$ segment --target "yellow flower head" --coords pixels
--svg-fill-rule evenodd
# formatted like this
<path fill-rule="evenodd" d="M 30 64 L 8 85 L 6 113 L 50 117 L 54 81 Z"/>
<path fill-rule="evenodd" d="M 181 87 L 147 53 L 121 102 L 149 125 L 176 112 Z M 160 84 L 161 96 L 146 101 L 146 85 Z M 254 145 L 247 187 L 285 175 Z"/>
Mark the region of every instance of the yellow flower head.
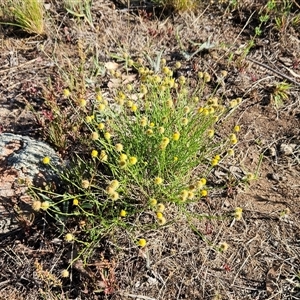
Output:
<path fill-rule="evenodd" d="M 176 156 L 174 156 L 173 161 L 176 162 L 178 161 L 178 157 Z"/>
<path fill-rule="evenodd" d="M 162 71 L 165 75 L 169 75 L 170 69 L 166 66 L 165 65 L 162 69 Z"/>
<path fill-rule="evenodd" d="M 165 132 L 165 128 L 163 127 L 159 127 L 158 130 L 159 133 L 162 134 Z"/>
<path fill-rule="evenodd" d="M 70 95 L 71 94 L 69 89 L 65 89 L 63 90 L 63 94 L 65 97 L 69 97 Z"/>
<path fill-rule="evenodd" d="M 232 138 L 231 140 L 230 138 L 230 143 L 233 145 L 237 144 L 238 141 L 237 138 Z"/>
<path fill-rule="evenodd" d="M 162 216 L 162 217 L 157 219 L 158 224 L 161 226 L 163 226 L 166 222 L 166 220 L 164 216 Z"/>
<path fill-rule="evenodd" d="M 228 250 L 229 246 L 226 242 L 223 242 L 219 244 L 219 250 L 222 252 L 224 252 Z"/>
<path fill-rule="evenodd" d="M 90 182 L 87 180 L 82 180 L 81 184 L 82 188 L 86 189 L 90 186 Z"/>
<path fill-rule="evenodd" d="M 141 247 L 145 247 L 147 243 L 145 239 L 141 239 L 138 241 L 138 245 Z"/>
<path fill-rule="evenodd" d="M 172 99 L 168 99 L 166 102 L 166 104 L 168 108 L 172 108 L 174 104 Z"/>
<path fill-rule="evenodd" d="M 126 217 L 127 213 L 125 210 L 121 210 L 120 213 L 120 217 Z"/>
<path fill-rule="evenodd" d="M 155 177 L 154 182 L 156 185 L 159 185 L 163 183 L 163 179 L 160 177 Z"/>
<path fill-rule="evenodd" d="M 180 198 L 182 201 L 186 201 L 189 195 L 189 191 L 185 189 L 183 190 L 182 190 L 180 194 Z"/>
<path fill-rule="evenodd" d="M 211 166 L 213 166 L 213 167 L 218 165 L 219 161 L 219 160 L 215 158 L 211 160 Z"/>
<path fill-rule="evenodd" d="M 207 180 L 205 178 L 201 178 L 197 183 L 197 187 L 200 188 L 201 188 L 206 185 Z"/>
<path fill-rule="evenodd" d="M 227 77 L 228 73 L 226 70 L 222 70 L 221 73 L 221 75 L 223 78 Z"/>
<path fill-rule="evenodd" d="M 122 153 L 119 157 L 119 161 L 120 161 L 123 162 L 121 161 L 126 162 L 128 158 L 128 156 L 126 154 Z"/>
<path fill-rule="evenodd" d="M 190 107 L 189 106 L 185 106 L 184 109 L 184 113 L 189 113 L 190 111 Z"/>
<path fill-rule="evenodd" d="M 234 126 L 234 130 L 233 128 L 234 132 L 239 132 L 240 131 L 240 127 L 241 126 L 238 125 Z"/>
<path fill-rule="evenodd" d="M 85 107 L 87 103 L 85 99 L 80 99 L 78 103 L 80 107 Z"/>
<path fill-rule="evenodd" d="M 170 141 L 168 137 L 163 137 L 161 142 L 160 145 L 160 149 L 164 150 L 166 148 Z"/>
<path fill-rule="evenodd" d="M 100 102 L 101 102 L 103 98 L 101 93 L 99 92 L 98 94 L 97 92 L 96 99 L 99 103 Z"/>
<path fill-rule="evenodd" d="M 207 134 L 209 138 L 212 138 L 214 135 L 214 131 L 215 130 L 211 129 L 207 131 Z"/>
<path fill-rule="evenodd" d="M 246 178 L 248 181 L 253 180 L 255 179 L 255 175 L 252 173 L 248 173 L 246 176 Z"/>
<path fill-rule="evenodd" d="M 135 104 L 133 104 L 130 109 L 132 112 L 136 112 L 138 108 L 139 107 Z"/>
<path fill-rule="evenodd" d="M 157 212 L 156 215 L 158 219 L 162 218 L 163 216 L 164 215 L 160 212 Z"/>
<path fill-rule="evenodd" d="M 177 130 L 173 135 L 173 139 L 174 141 L 178 141 L 180 137 L 180 134 Z"/>
<path fill-rule="evenodd" d="M 103 123 L 99 123 L 98 125 L 98 129 L 101 130 L 103 130 L 105 128 L 105 124 Z"/>
<path fill-rule="evenodd" d="M 67 233 L 64 238 L 66 242 L 72 242 L 70 241 L 74 240 L 74 236 L 70 233 Z"/>
<path fill-rule="evenodd" d="M 186 126 L 188 123 L 188 119 L 186 118 L 182 118 L 181 120 L 181 124 L 184 126 Z"/>
<path fill-rule="evenodd" d="M 234 156 L 234 150 L 232 149 L 228 149 L 227 152 L 228 155 L 230 156 Z"/>
<path fill-rule="evenodd" d="M 123 145 L 120 143 L 119 143 L 115 145 L 115 148 L 117 152 L 122 152 L 123 150 Z"/>
<path fill-rule="evenodd" d="M 141 121 L 139 122 L 142 127 L 145 127 L 146 126 L 148 122 L 147 117 L 143 117 L 139 120 Z"/>
<path fill-rule="evenodd" d="M 42 159 L 43 164 L 47 165 L 48 164 L 50 163 L 50 157 L 47 156 Z"/>
<path fill-rule="evenodd" d="M 50 203 L 47 201 L 45 201 L 41 203 L 41 209 L 45 211 L 50 207 Z"/>
<path fill-rule="evenodd" d="M 137 158 L 138 157 L 133 156 L 129 157 L 129 164 L 131 165 L 135 165 L 137 162 Z"/>
<path fill-rule="evenodd" d="M 238 104 L 237 100 L 233 99 L 235 100 L 231 100 L 229 103 L 229 107 L 232 108 L 236 107 Z"/>
<path fill-rule="evenodd" d="M 189 191 L 188 192 L 188 199 L 191 200 L 195 197 L 195 195 L 193 191 L 191 190 Z"/>
<path fill-rule="evenodd" d="M 120 184 L 118 180 L 112 180 L 109 185 L 110 188 L 114 191 L 119 188 Z"/>
<path fill-rule="evenodd" d="M 236 207 L 234 211 L 234 218 L 237 220 L 241 220 L 242 216 L 243 209 L 239 207 Z"/>
<path fill-rule="evenodd" d="M 202 197 L 206 197 L 208 195 L 208 191 L 206 190 L 201 190 L 201 192 L 200 193 Z"/>
<path fill-rule="evenodd" d="M 96 158 L 98 155 L 98 151 L 96 150 L 92 150 L 91 154 L 92 158 Z"/>
<path fill-rule="evenodd" d="M 129 100 L 126 102 L 126 106 L 129 108 L 132 108 L 133 104 L 134 105 L 133 101 Z"/>
<path fill-rule="evenodd" d="M 111 134 L 109 132 L 105 132 L 104 137 L 108 142 L 111 138 Z"/>
<path fill-rule="evenodd" d="M 149 203 L 151 207 L 155 207 L 157 204 L 157 200 L 155 198 L 151 198 L 149 202 Z"/>
<path fill-rule="evenodd" d="M 157 212 L 162 212 L 160 213 L 164 212 L 165 208 L 165 205 L 162 203 L 158 203 L 156 207 Z"/>
<path fill-rule="evenodd" d="M 92 116 L 86 116 L 85 119 L 86 123 L 91 123 L 93 119 Z"/>
<path fill-rule="evenodd" d="M 101 150 L 99 158 L 101 162 L 106 162 L 108 159 L 108 157 L 105 151 L 106 150 Z"/>
<path fill-rule="evenodd" d="M 115 191 L 109 194 L 111 200 L 115 201 L 119 199 L 119 193 Z"/>
<path fill-rule="evenodd" d="M 175 64 L 175 68 L 177 69 L 181 68 L 181 62 L 179 61 L 178 60 Z"/>
<path fill-rule="evenodd" d="M 91 139 L 94 140 L 98 140 L 99 138 L 99 134 L 96 132 L 92 132 L 91 135 Z"/>
<path fill-rule="evenodd" d="M 150 136 L 153 135 L 153 130 L 152 129 L 148 129 L 146 132 L 146 134 Z"/>
<path fill-rule="evenodd" d="M 178 79 L 178 80 L 181 85 L 185 84 L 186 80 L 187 79 L 183 76 L 180 76 Z"/>
<path fill-rule="evenodd" d="M 73 198 L 73 206 L 78 206 L 79 204 L 79 200 L 75 198 L 74 200 Z"/>
<path fill-rule="evenodd" d="M 106 107 L 105 104 L 101 103 L 98 105 L 98 109 L 101 113 L 102 112 L 104 111 Z"/>
<path fill-rule="evenodd" d="M 32 205 L 32 209 L 35 211 L 39 211 L 41 209 L 41 205 L 42 205 L 41 201 L 36 200 L 34 201 L 33 201 Z"/>
<path fill-rule="evenodd" d="M 203 77 L 204 82 L 206 83 L 211 81 L 211 76 L 208 74 L 210 73 L 204 72 Z"/>
<path fill-rule="evenodd" d="M 61 273 L 61 277 L 65 278 L 69 277 L 69 271 L 65 269 L 66 270 L 62 270 Z"/>

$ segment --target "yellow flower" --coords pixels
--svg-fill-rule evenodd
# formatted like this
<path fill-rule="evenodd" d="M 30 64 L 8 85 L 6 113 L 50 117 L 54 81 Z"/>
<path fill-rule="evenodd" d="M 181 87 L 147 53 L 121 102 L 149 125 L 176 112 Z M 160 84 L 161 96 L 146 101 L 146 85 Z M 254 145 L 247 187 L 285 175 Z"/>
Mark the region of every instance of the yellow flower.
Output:
<path fill-rule="evenodd" d="M 143 127 L 145 127 L 146 126 L 148 122 L 147 117 L 142 117 L 140 121 L 140 125 Z"/>
<path fill-rule="evenodd" d="M 79 200 L 75 198 L 74 200 L 73 198 L 73 206 L 78 206 L 79 204 Z"/>
<path fill-rule="evenodd" d="M 125 210 L 121 210 L 120 213 L 120 217 L 126 217 L 127 213 Z"/>
<path fill-rule="evenodd" d="M 208 191 L 206 190 L 201 190 L 201 192 L 200 193 L 202 197 L 206 197 L 208 195 Z"/>
<path fill-rule="evenodd" d="M 122 152 L 123 150 L 123 145 L 120 143 L 119 143 L 115 145 L 115 148 L 117 152 Z"/>
<path fill-rule="evenodd" d="M 126 105 L 128 108 L 132 108 L 133 104 L 134 106 L 133 101 L 129 100 L 126 102 Z"/>
<path fill-rule="evenodd" d="M 180 76 L 178 79 L 178 80 L 181 85 L 185 84 L 186 80 L 187 79 L 183 76 Z"/>
<path fill-rule="evenodd" d="M 240 104 L 242 102 L 242 98 L 237 98 L 236 100 L 237 104 Z"/>
<path fill-rule="evenodd" d="M 109 132 L 105 132 L 104 137 L 108 142 L 111 138 L 111 134 Z"/>
<path fill-rule="evenodd" d="M 248 181 L 253 180 L 255 179 L 255 175 L 252 173 L 248 173 L 246 176 L 246 178 Z"/>
<path fill-rule="evenodd" d="M 114 191 L 119 188 L 120 184 L 118 180 L 112 180 L 109 185 L 110 188 Z"/>
<path fill-rule="evenodd" d="M 82 188 L 87 189 L 90 185 L 89 181 L 87 180 L 82 180 L 81 184 Z"/>
<path fill-rule="evenodd" d="M 162 69 L 162 71 L 165 75 L 169 75 L 170 69 L 166 66 L 165 65 Z"/>
<path fill-rule="evenodd" d="M 224 79 L 228 74 L 228 72 L 226 70 L 222 70 L 221 73 L 221 75 Z"/>
<path fill-rule="evenodd" d="M 232 138 L 231 140 L 230 138 L 230 143 L 233 145 L 237 144 L 238 140 L 236 138 Z"/>
<path fill-rule="evenodd" d="M 131 108 L 130 108 L 132 112 L 136 112 L 138 108 L 136 104 L 133 104 Z"/>
<path fill-rule="evenodd" d="M 218 160 L 218 162 L 221 158 L 220 155 L 215 155 L 214 159 Z"/>
<path fill-rule="evenodd" d="M 41 203 L 41 209 L 45 211 L 50 207 L 50 203 L 47 201 L 45 201 Z"/>
<path fill-rule="evenodd" d="M 141 247 L 145 247 L 147 243 L 145 239 L 141 239 L 138 241 L 138 245 Z"/>
<path fill-rule="evenodd" d="M 153 128 L 154 126 L 155 128 L 155 123 L 154 122 L 150 122 L 149 127 Z"/>
<path fill-rule="evenodd" d="M 86 123 L 91 123 L 93 119 L 92 116 L 86 116 L 85 119 Z"/>
<path fill-rule="evenodd" d="M 156 207 L 157 211 L 157 212 L 161 212 L 162 213 L 165 209 L 165 205 L 162 203 L 158 203 Z"/>
<path fill-rule="evenodd" d="M 42 159 L 43 164 L 47 165 L 48 164 L 50 163 L 50 157 L 47 156 Z"/>
<path fill-rule="evenodd" d="M 105 104 L 102 103 L 98 105 L 98 109 L 100 112 L 104 111 L 106 107 Z"/>
<path fill-rule="evenodd" d="M 243 209 L 239 207 L 236 207 L 234 213 L 234 218 L 237 220 L 241 220 L 242 216 Z"/>
<path fill-rule="evenodd" d="M 199 97 L 195 96 L 192 98 L 192 100 L 194 103 L 198 103 L 199 101 Z"/>
<path fill-rule="evenodd" d="M 133 156 L 132 155 L 129 159 L 129 164 L 131 165 L 135 165 L 137 162 L 137 157 Z"/>
<path fill-rule="evenodd" d="M 155 177 L 154 182 L 156 185 L 159 185 L 163 183 L 163 179 L 160 177 Z"/>
<path fill-rule="evenodd" d="M 198 78 L 202 79 L 204 77 L 204 73 L 202 72 L 198 72 L 197 76 L 198 74 Z"/>
<path fill-rule="evenodd" d="M 69 277 L 69 271 L 65 269 L 66 270 L 62 270 L 61 273 L 61 277 L 65 278 Z"/>
<path fill-rule="evenodd" d="M 163 226 L 166 222 L 166 220 L 164 216 L 162 216 L 162 217 L 157 219 L 158 224 L 161 226 Z"/>
<path fill-rule="evenodd" d="M 79 106 L 81 107 L 85 107 L 87 102 L 86 101 L 85 99 L 80 99 L 79 102 Z"/>
<path fill-rule="evenodd" d="M 115 201 L 119 199 L 119 193 L 115 191 L 109 194 L 111 200 Z"/>
<path fill-rule="evenodd" d="M 92 158 L 96 158 L 98 155 L 98 151 L 96 150 L 92 150 L 91 154 Z"/>
<path fill-rule="evenodd" d="M 163 127 L 159 127 L 158 130 L 159 133 L 162 134 L 165 132 L 165 128 Z"/>
<path fill-rule="evenodd" d="M 229 149 L 228 148 L 227 153 L 229 156 L 233 156 L 234 154 L 234 150 L 233 149 Z"/>
<path fill-rule="evenodd" d="M 197 183 L 197 188 L 199 188 L 199 189 L 206 185 L 206 181 L 207 182 L 205 178 L 201 178 Z"/>
<path fill-rule="evenodd" d="M 208 116 L 209 114 L 209 110 L 207 108 L 203 108 L 202 113 L 204 116 Z"/>
<path fill-rule="evenodd" d="M 232 108 L 236 107 L 238 104 L 237 100 L 231 100 L 229 103 L 229 107 Z"/>
<path fill-rule="evenodd" d="M 189 106 L 185 106 L 184 109 L 184 113 L 189 113 L 190 111 L 190 107 Z"/>
<path fill-rule="evenodd" d="M 157 200 L 155 198 L 151 198 L 149 202 L 150 206 L 153 207 L 157 205 Z"/>
<path fill-rule="evenodd" d="M 106 162 L 108 159 L 108 157 L 105 151 L 106 150 L 101 150 L 99 158 L 101 162 Z"/>
<path fill-rule="evenodd" d="M 178 69 L 181 67 L 181 62 L 177 61 L 175 64 L 175 68 Z"/>
<path fill-rule="evenodd" d="M 182 118 L 181 123 L 184 127 L 185 126 L 188 124 L 188 119 L 186 118 Z"/>
<path fill-rule="evenodd" d="M 96 98 L 97 101 L 100 102 L 101 102 L 103 98 L 101 93 L 97 93 Z"/>
<path fill-rule="evenodd" d="M 126 96 L 121 90 L 120 92 L 119 90 L 118 95 L 119 98 L 124 100 L 126 97 Z"/>
<path fill-rule="evenodd" d="M 33 201 L 32 205 L 32 209 L 35 211 L 39 211 L 41 209 L 41 205 L 42 205 L 41 201 L 36 200 L 34 201 Z"/>
<path fill-rule="evenodd" d="M 207 134 L 209 138 L 212 138 L 214 135 L 214 131 L 215 130 L 211 129 L 207 131 Z"/>
<path fill-rule="evenodd" d="M 163 216 L 164 215 L 160 212 L 157 212 L 156 215 L 158 219 L 162 218 Z"/>
<path fill-rule="evenodd" d="M 167 146 L 168 145 L 170 140 L 169 139 L 168 137 L 163 137 L 161 142 L 160 145 L 160 149 L 164 150 Z"/>
<path fill-rule="evenodd" d="M 148 129 L 146 132 L 146 134 L 150 136 L 153 135 L 153 130 L 152 129 Z"/>
<path fill-rule="evenodd" d="M 65 97 L 69 97 L 71 93 L 70 93 L 69 89 L 65 89 L 63 90 L 63 94 Z"/>
<path fill-rule="evenodd" d="M 211 81 L 211 76 L 206 72 L 204 72 L 203 77 L 204 82 L 206 82 L 206 83 Z"/>
<path fill-rule="evenodd" d="M 101 130 L 103 130 L 105 128 L 105 124 L 103 123 L 99 123 L 98 125 L 98 129 Z"/>
<path fill-rule="evenodd" d="M 219 161 L 219 160 L 214 158 L 214 159 L 211 160 L 211 166 L 213 166 L 213 167 L 218 165 Z"/>
<path fill-rule="evenodd" d="M 180 134 L 177 130 L 173 135 L 173 139 L 174 141 L 178 141 L 180 137 Z"/>
<path fill-rule="evenodd" d="M 188 191 L 188 199 L 191 200 L 195 197 L 194 192 L 192 191 Z"/>
<path fill-rule="evenodd" d="M 229 246 L 226 242 L 223 242 L 219 244 L 219 250 L 222 252 L 224 252 L 228 250 Z"/>
<path fill-rule="evenodd" d="M 129 92 L 133 90 L 133 86 L 131 84 L 127 84 L 126 86 L 126 90 L 129 91 Z"/>
<path fill-rule="evenodd" d="M 175 163 L 176 162 L 178 161 L 178 157 L 176 156 L 175 155 L 173 159 Z"/>
<path fill-rule="evenodd" d="M 121 162 L 125 162 L 128 158 L 126 154 L 122 153 L 119 157 L 119 161 Z"/>
<path fill-rule="evenodd" d="M 146 86 L 145 85 L 141 85 L 140 88 L 140 93 L 143 94 L 147 94 L 148 91 Z"/>
<path fill-rule="evenodd" d="M 92 132 L 91 135 L 91 139 L 94 140 L 98 140 L 99 138 L 99 134 L 96 132 Z"/>
<path fill-rule="evenodd" d="M 64 238 L 66 242 L 72 242 L 70 241 L 74 240 L 74 236 L 70 233 L 67 233 Z"/>
<path fill-rule="evenodd" d="M 182 190 L 180 194 L 180 198 L 182 201 L 186 201 L 188 197 L 189 193 L 185 188 L 184 190 Z"/>
<path fill-rule="evenodd" d="M 174 104 L 173 105 L 173 100 L 172 99 L 168 99 L 166 102 L 166 104 L 168 108 L 172 108 Z"/>
<path fill-rule="evenodd" d="M 241 126 L 238 125 L 234 126 L 234 130 L 233 128 L 234 132 L 239 132 L 240 131 L 240 127 Z"/>

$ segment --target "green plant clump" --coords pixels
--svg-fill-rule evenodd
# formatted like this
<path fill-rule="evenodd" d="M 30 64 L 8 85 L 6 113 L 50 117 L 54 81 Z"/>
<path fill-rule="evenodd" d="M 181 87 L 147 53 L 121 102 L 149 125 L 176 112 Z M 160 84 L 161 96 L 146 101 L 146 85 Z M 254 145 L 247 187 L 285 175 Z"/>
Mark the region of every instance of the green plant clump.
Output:
<path fill-rule="evenodd" d="M 113 96 L 97 89 L 92 99 L 76 98 L 68 89 L 64 90 L 64 97 L 69 100 L 77 119 L 83 121 L 75 128 L 81 136 L 83 154 L 74 156 L 71 165 L 63 172 L 59 172 L 47 157 L 42 162 L 57 171 L 65 192 L 55 191 L 49 188 L 44 190 L 33 189 L 36 198 L 35 207 L 42 208 L 65 224 L 68 217 L 76 218 L 88 237 L 88 248 L 106 234 L 113 231 L 116 226 L 134 231 L 134 227 L 149 229 L 156 226 L 161 226 L 175 220 L 177 216 L 167 217 L 168 208 L 174 206 L 180 208 L 206 197 L 213 191 L 213 185 L 208 183 L 208 177 L 214 168 L 234 155 L 234 148 L 238 141 L 237 137 L 240 127 L 235 125 L 232 133 L 223 139 L 215 137 L 216 125 L 239 105 L 241 99 L 234 99 L 226 105 L 222 104 L 222 99 L 216 97 L 213 93 L 204 99 L 204 92 L 212 77 L 207 73 L 198 72 L 198 84 L 192 88 L 186 78 L 182 76 L 175 80 L 171 69 L 165 65 L 165 60 L 161 60 L 160 70 L 156 73 L 126 58 L 125 68 L 135 66 L 138 82 L 118 87 Z M 136 218 L 143 214 L 153 215 L 152 221 L 144 227 L 138 222 L 134 225 Z M 115 77 L 121 77 L 120 71 L 112 71 Z M 219 76 L 227 76 L 225 71 Z"/>

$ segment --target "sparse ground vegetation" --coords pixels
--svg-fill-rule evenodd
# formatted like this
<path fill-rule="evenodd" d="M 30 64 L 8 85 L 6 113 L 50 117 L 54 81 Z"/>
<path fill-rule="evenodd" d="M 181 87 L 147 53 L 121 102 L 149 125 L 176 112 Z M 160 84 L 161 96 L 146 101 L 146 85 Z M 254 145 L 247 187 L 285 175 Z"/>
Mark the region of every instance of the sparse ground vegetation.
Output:
<path fill-rule="evenodd" d="M 27 186 L 33 218 L 21 223 L 19 230 L 1 236 L 1 262 L 4 267 L 1 272 L 0 298 L 23 299 L 290 299 L 300 299 L 299 188 L 299 127 L 300 101 L 299 96 L 300 10 L 298 1 L 221 1 L 159 0 L 140 3 L 133 1 L 58 1 L 12 0 L 8 3 L 0 2 L 2 53 L 0 57 L 4 67 L 0 72 L 0 110 L 8 107 L 12 112 L 8 115 L 0 114 L 0 131 L 15 132 L 45 140 L 61 155 L 61 165 L 57 165 L 46 155 L 40 163 L 55 172 L 55 179 L 38 185 L 22 181 Z M 22 199 L 7 199 L 1 196 L 0 201 L 13 201 L 15 211 Z M 20 220 L 22 211 L 18 210 Z"/>

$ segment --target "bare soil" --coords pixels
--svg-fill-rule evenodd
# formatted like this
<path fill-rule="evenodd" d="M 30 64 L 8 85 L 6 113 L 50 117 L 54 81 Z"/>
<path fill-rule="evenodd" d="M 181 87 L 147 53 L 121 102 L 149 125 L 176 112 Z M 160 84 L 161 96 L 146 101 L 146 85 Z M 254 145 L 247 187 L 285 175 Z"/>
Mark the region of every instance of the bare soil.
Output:
<path fill-rule="evenodd" d="M 57 97 L 69 84 L 61 71 L 74 75 L 75 86 L 83 55 L 87 85 L 91 88 L 98 86 L 110 90 L 103 63 L 115 61 L 111 55 L 122 56 L 126 51 L 132 58 L 143 57 L 144 53 L 155 58 L 160 50 L 171 66 L 178 60 L 183 64 L 179 72 L 191 79 L 197 76 L 198 71 L 208 71 L 215 82 L 223 69 L 229 74 L 216 93 L 229 101 L 242 96 L 243 102 L 221 130 L 228 133 L 236 123 L 242 126 L 235 158 L 237 165 L 242 165 L 245 171 L 258 172 L 259 178 L 246 187 L 232 187 L 223 177 L 227 170 L 217 169 L 214 178 L 229 185 L 225 194 L 214 195 L 190 209 L 221 218 L 198 220 L 179 220 L 156 231 L 146 233 L 147 247 L 141 250 L 130 243 L 126 232 L 115 232 L 113 240 L 104 238 L 88 263 L 78 262 L 72 269 L 72 277 L 61 280 L 60 274 L 77 250 L 63 243 L 58 231 L 45 216 L 29 223 L 23 222 L 19 230 L 0 236 L 0 299 L 236 299 L 300 299 L 300 164 L 300 24 L 292 25 L 292 18 L 300 13 L 298 4 L 295 0 L 284 25 L 278 29 L 270 22 L 263 26 L 263 34 L 255 39 L 255 44 L 244 58 L 243 50 L 254 34 L 258 22 L 258 11 L 267 1 L 245 1 L 239 9 L 231 10 L 225 5 L 203 3 L 197 12 L 176 14 L 143 4 L 128 6 L 124 3 L 107 0 L 94 0 L 92 6 L 93 28 L 85 20 L 75 18 L 64 10 L 61 1 L 47 1 L 47 35 L 43 37 L 31 35 L 7 25 L 0 27 L 0 132 L 9 132 L 44 139 L 43 130 L 36 117 L 45 115 L 44 96 L 46 91 L 54 90 Z M 287 100 L 278 108 L 272 98 L 277 84 L 284 81 L 291 84 Z M 233 223 L 220 216 L 231 213 L 235 207 L 243 207 L 243 220 Z M 185 54 L 192 54 L 198 49 L 196 43 L 208 42 L 214 44 L 212 48 L 198 53 L 188 60 Z M 226 241 L 230 248 L 224 253 L 217 252 L 213 246 Z M 290 81 L 279 74 L 284 74 L 295 82 Z M 255 63 L 262 63 L 270 68 Z"/>

